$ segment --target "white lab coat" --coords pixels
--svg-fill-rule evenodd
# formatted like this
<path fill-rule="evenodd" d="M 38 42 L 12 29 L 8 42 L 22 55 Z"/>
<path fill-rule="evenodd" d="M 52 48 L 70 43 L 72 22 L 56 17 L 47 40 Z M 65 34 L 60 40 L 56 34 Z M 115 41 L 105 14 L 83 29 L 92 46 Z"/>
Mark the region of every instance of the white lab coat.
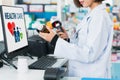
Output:
<path fill-rule="evenodd" d="M 60 38 L 57 40 L 55 49 L 54 54 L 55 56 L 64 57 L 68 59 L 69 59 L 69 61 L 68 72 L 69 76 L 82 77 L 100 77 L 98 78 L 105 77 L 103 78 L 108 77 L 108 68 L 110 65 L 108 66 L 108 64 L 110 60 L 110 54 L 112 42 L 112 35 L 113 30 L 112 25 L 113 25 L 111 20 L 108 14 L 105 10 L 105 7 L 101 4 L 92 10 L 82 21 L 77 27 L 77 30 L 75 34 L 74 39 L 71 43 L 69 43 L 64 40 Z"/>

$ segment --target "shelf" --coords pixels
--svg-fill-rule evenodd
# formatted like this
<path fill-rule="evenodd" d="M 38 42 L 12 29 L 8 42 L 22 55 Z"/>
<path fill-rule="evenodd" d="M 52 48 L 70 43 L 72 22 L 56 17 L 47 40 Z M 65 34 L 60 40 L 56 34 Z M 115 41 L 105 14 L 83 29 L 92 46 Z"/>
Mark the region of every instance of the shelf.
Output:
<path fill-rule="evenodd" d="M 25 14 L 30 14 L 31 15 L 31 14 L 34 15 L 35 18 L 36 20 L 37 18 L 45 18 L 46 21 L 49 21 L 52 16 L 57 16 L 57 4 L 19 4 L 19 5 L 17 4 L 16 6 L 21 6 L 22 7 L 22 5 L 25 11 Z M 23 5 L 24 5 L 24 6 Z"/>

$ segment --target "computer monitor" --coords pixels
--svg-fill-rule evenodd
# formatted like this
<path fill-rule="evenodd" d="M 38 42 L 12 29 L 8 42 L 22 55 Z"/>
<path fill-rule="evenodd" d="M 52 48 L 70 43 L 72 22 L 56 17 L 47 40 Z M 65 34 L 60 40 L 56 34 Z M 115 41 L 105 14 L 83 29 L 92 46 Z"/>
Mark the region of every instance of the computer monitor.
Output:
<path fill-rule="evenodd" d="M 0 9 L 1 19 L 2 25 L 4 37 L 5 47 L 8 58 L 10 56 L 12 58 L 20 54 L 22 52 L 18 53 L 20 52 L 17 53 L 16 51 L 18 51 L 28 46 L 27 34 L 25 24 L 24 15 L 24 11 L 22 7 L 10 6 L 2 5 L 1 7 L 0 5 Z"/>

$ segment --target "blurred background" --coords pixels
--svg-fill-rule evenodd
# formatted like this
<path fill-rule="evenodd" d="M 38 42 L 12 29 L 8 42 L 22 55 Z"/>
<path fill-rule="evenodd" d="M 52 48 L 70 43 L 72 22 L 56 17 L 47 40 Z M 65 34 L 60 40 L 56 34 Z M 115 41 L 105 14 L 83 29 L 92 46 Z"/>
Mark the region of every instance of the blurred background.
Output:
<path fill-rule="evenodd" d="M 62 26 L 66 29 L 69 35 L 69 37 L 72 37 L 73 33 L 75 32 L 76 26 L 83 18 L 88 12 L 90 10 L 87 8 L 76 8 L 74 4 L 73 5 L 73 0 L 0 0 L 0 5 L 11 5 L 16 6 L 23 7 L 25 16 L 26 26 L 28 37 L 38 34 L 35 29 L 42 26 L 42 25 L 46 25 L 47 22 L 51 20 L 52 17 L 56 17 L 62 22 Z M 111 72 L 112 78 L 117 79 L 119 78 L 120 80 L 120 75 L 117 74 L 120 74 L 120 0 L 106 0 L 102 3 L 106 5 L 106 10 L 109 14 L 114 24 L 113 26 L 114 30 L 113 42 L 112 46 L 111 61 Z M 0 29 L 0 36 L 2 36 L 2 29 Z M 0 41 L 1 40 L 4 38 L 0 37 Z M 1 20 L 0 23 L 1 25 Z"/>

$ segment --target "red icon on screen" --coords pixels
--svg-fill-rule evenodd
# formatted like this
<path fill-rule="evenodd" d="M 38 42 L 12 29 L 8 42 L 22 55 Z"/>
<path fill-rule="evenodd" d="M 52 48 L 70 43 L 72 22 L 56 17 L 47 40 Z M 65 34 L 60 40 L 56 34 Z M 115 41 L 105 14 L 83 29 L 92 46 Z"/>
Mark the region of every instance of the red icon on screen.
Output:
<path fill-rule="evenodd" d="M 8 22 L 8 24 L 7 24 L 9 32 L 13 35 L 14 35 L 14 33 L 15 23 L 13 22 Z"/>

